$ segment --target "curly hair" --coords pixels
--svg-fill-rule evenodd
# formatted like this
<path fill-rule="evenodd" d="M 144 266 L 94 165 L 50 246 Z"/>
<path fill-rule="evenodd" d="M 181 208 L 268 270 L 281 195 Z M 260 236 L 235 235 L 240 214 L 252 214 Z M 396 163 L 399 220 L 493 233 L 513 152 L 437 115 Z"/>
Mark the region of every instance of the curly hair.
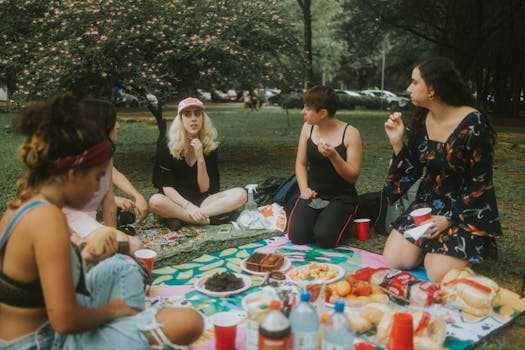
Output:
<path fill-rule="evenodd" d="M 168 147 L 172 156 L 177 159 L 183 159 L 184 156 L 187 150 L 188 144 L 186 141 L 186 132 L 182 124 L 181 117 L 182 116 L 178 115 L 174 119 L 168 131 Z M 207 155 L 218 147 L 218 141 L 216 141 L 217 135 L 217 131 L 208 115 L 203 110 L 203 124 L 199 134 L 200 141 L 202 142 L 203 148 L 203 153 Z"/>
<path fill-rule="evenodd" d="M 67 93 L 50 98 L 47 102 L 36 102 L 22 112 L 20 117 L 15 123 L 15 132 L 26 136 L 26 140 L 19 146 L 17 152 L 27 168 L 26 175 L 17 181 L 16 198 L 7 205 L 13 209 L 17 208 L 34 193 L 35 189 L 45 183 L 59 179 L 65 171 L 56 169 L 55 161 L 70 156 L 76 156 L 107 139 L 98 126 L 94 123 L 85 119 L 82 114 L 78 99 L 71 94 Z"/>
<path fill-rule="evenodd" d="M 435 93 L 435 96 L 445 103 L 452 106 L 469 106 L 478 110 L 486 115 L 486 113 L 478 104 L 468 88 L 455 64 L 449 58 L 443 57 L 435 57 L 422 62 L 416 66 L 427 86 L 432 87 Z M 417 141 L 417 137 L 422 133 L 425 127 L 425 119 L 429 109 L 421 107 L 416 107 L 413 112 L 411 118 L 408 133 L 408 144 L 413 147 Z M 496 140 L 496 134 L 492 126 L 487 118 L 491 141 L 493 145 Z"/>

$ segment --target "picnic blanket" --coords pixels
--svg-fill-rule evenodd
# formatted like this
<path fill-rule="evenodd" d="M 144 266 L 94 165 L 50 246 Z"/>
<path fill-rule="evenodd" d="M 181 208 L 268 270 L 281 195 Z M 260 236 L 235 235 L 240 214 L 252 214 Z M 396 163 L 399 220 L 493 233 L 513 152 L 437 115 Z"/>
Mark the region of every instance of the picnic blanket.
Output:
<path fill-rule="evenodd" d="M 156 251 L 156 267 L 160 264 L 175 264 L 190 260 L 208 252 L 212 252 L 242 245 L 251 242 L 266 238 L 273 237 L 282 233 L 271 230 L 248 230 L 234 227 L 230 224 L 216 225 L 194 225 L 184 226 L 175 231 L 171 231 L 169 228 L 162 224 L 155 222 L 152 218 L 148 218 L 144 223 L 133 225 L 136 237 L 142 241 L 145 247 Z"/>
<path fill-rule="evenodd" d="M 218 312 L 230 310 L 237 313 L 242 319 L 248 316 L 242 305 L 243 298 L 261 288 L 262 276 L 248 275 L 252 283 L 252 287 L 242 293 L 224 298 L 214 298 L 201 293 L 194 288 L 194 283 L 204 275 L 225 271 L 241 273 L 241 262 L 256 251 L 284 254 L 292 262 L 292 266 L 298 266 L 315 261 L 336 264 L 343 267 L 348 274 L 364 266 L 375 267 L 383 267 L 384 263 L 382 256 L 366 251 L 346 246 L 335 249 L 323 249 L 306 245 L 299 246 L 291 243 L 284 237 L 275 237 L 202 255 L 195 259 L 179 265 L 164 265 L 154 269 L 154 281 L 148 297 L 150 303 L 164 302 L 178 306 L 190 306 L 199 310 L 206 320 L 206 330 L 198 341 L 194 344 L 194 348 L 199 350 L 214 349 L 214 336 L 210 316 Z M 445 347 L 454 350 L 465 349 L 511 321 L 525 310 L 525 300 L 516 294 L 506 290 L 507 301 L 504 305 L 495 309 L 493 313 L 485 317 L 476 319 L 466 318 L 457 310 L 443 310 L 447 323 L 447 335 Z M 245 325 L 240 323 L 235 345 L 238 350 L 245 349 L 246 340 Z M 358 336 L 359 338 L 377 344 L 374 331 L 370 331 Z M 423 281 L 428 278 L 423 270 L 410 271 Z"/>

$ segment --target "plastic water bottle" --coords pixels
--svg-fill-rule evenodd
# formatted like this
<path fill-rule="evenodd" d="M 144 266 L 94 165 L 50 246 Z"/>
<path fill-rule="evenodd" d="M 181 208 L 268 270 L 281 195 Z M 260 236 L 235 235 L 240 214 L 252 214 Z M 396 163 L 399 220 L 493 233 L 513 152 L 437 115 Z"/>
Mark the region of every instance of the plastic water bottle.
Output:
<path fill-rule="evenodd" d="M 262 320 L 259 326 L 259 331 L 258 350 L 291 350 L 291 328 L 289 320 L 280 310 L 281 304 L 279 300 L 272 300 L 269 305 L 270 310 Z"/>
<path fill-rule="evenodd" d="M 326 322 L 324 325 L 323 333 L 322 350 L 354 350 L 354 333 L 348 319 L 344 313 L 345 304 L 343 300 L 337 300 L 335 303 L 335 311 L 332 315 Z"/>
<path fill-rule="evenodd" d="M 300 301 L 292 311 L 290 315 L 290 319 L 293 341 L 292 350 L 318 350 L 318 336 L 320 321 L 317 313 L 310 301 L 310 293 L 307 291 L 303 291 L 300 296 Z"/>
<path fill-rule="evenodd" d="M 258 211 L 257 204 L 254 199 L 254 195 L 253 192 L 256 191 L 258 184 L 249 184 L 244 187 L 248 190 L 248 199 L 245 205 L 245 210 L 252 211 Z"/>

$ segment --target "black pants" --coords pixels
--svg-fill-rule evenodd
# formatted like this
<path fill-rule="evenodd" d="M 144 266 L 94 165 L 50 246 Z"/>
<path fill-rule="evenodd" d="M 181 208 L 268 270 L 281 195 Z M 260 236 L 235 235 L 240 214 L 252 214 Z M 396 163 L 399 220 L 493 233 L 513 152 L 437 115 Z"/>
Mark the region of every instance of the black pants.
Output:
<path fill-rule="evenodd" d="M 322 248 L 335 248 L 339 243 L 357 209 L 357 205 L 354 201 L 346 199 L 334 199 L 324 209 L 317 209 L 311 208 L 308 204 L 312 201 L 298 198 L 290 214 L 288 222 L 288 238 L 295 244 L 314 244 Z"/>

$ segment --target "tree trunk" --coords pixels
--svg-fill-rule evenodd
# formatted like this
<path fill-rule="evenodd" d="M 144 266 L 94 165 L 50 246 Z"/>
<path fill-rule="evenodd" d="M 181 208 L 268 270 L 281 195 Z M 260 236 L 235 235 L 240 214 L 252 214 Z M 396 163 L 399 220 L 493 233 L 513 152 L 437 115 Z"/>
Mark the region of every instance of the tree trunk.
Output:
<path fill-rule="evenodd" d="M 311 6 L 311 0 L 297 0 L 301 9 L 303 14 L 304 34 L 304 84 L 305 88 L 310 88 L 313 84 L 313 65 L 312 42 L 312 29 Z"/>

